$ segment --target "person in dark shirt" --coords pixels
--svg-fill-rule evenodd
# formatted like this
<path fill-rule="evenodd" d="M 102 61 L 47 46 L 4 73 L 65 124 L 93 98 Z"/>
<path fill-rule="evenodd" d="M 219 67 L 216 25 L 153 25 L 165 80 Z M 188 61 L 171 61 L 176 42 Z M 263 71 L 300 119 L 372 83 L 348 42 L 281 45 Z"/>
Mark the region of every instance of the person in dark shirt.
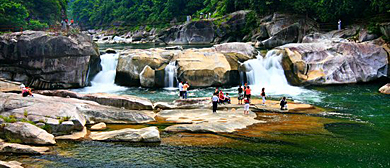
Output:
<path fill-rule="evenodd" d="M 239 85 L 238 92 L 238 104 L 242 104 L 243 98 L 243 89 L 241 85 Z"/>
<path fill-rule="evenodd" d="M 281 111 L 282 110 L 287 110 L 287 104 L 286 97 L 283 97 L 280 102 Z"/>

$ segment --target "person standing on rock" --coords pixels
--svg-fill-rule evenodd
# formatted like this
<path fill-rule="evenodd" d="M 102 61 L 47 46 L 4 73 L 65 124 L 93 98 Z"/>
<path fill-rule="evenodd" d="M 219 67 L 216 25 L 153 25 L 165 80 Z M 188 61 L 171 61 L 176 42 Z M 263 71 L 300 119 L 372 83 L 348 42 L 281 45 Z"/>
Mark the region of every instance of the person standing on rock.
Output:
<path fill-rule="evenodd" d="M 179 82 L 179 87 L 178 85 L 179 89 L 179 93 L 181 99 L 182 97 L 184 100 L 183 89 L 183 82 L 181 82 L 183 81 Z"/>
<path fill-rule="evenodd" d="M 244 94 L 243 97 L 246 98 L 247 96 L 246 95 L 247 83 L 245 83 L 243 89 Z"/>
<path fill-rule="evenodd" d="M 250 99 L 246 98 L 244 100 L 245 105 L 244 103 L 244 115 L 247 114 L 249 114 L 249 109 L 250 103 L 249 105 L 249 100 Z"/>
<path fill-rule="evenodd" d="M 338 29 L 340 32 L 341 28 L 341 20 L 339 18 L 338 25 Z"/>
<path fill-rule="evenodd" d="M 265 88 L 262 88 L 261 97 L 262 95 L 262 102 L 264 106 L 266 102 L 266 99 Z"/>
<path fill-rule="evenodd" d="M 246 97 L 249 102 L 250 102 L 251 96 L 251 90 L 249 86 L 247 86 L 245 90 Z"/>
<path fill-rule="evenodd" d="M 239 85 L 238 92 L 238 104 L 242 104 L 243 98 L 243 89 L 241 85 Z"/>
<path fill-rule="evenodd" d="M 187 99 L 188 91 L 189 86 L 190 87 L 188 83 L 187 82 L 183 85 L 184 99 Z"/>
<path fill-rule="evenodd" d="M 216 113 L 218 103 L 219 99 L 216 93 L 214 93 L 212 97 L 213 111 L 213 113 Z"/>

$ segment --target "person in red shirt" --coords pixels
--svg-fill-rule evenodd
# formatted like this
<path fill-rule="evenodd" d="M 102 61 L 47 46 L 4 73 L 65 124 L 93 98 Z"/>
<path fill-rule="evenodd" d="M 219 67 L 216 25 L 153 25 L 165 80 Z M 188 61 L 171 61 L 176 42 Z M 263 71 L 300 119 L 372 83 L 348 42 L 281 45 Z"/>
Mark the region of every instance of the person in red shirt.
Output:
<path fill-rule="evenodd" d="M 225 97 L 222 91 L 223 90 L 220 90 L 218 95 L 219 99 L 219 103 L 224 103 L 225 101 Z"/>
<path fill-rule="evenodd" d="M 251 90 L 249 86 L 247 86 L 245 90 L 246 96 L 249 102 L 250 102 L 251 96 Z"/>

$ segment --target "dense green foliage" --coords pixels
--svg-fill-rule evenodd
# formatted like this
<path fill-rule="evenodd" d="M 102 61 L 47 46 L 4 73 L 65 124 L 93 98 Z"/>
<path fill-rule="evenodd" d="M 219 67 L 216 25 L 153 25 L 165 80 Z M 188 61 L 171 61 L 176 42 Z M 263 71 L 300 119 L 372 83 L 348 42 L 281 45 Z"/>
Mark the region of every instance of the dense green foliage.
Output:
<path fill-rule="evenodd" d="M 66 17 L 66 11 L 68 0 L 0 0 L 0 25 L 1 31 L 5 31 L 9 30 L 18 31 L 22 29 L 42 29 L 47 27 L 50 25 L 54 25 L 62 19 Z"/>
<path fill-rule="evenodd" d="M 348 20 L 355 18 L 360 18 L 373 15 L 380 13 L 390 13 L 390 3 L 386 0 L 131 0 L 73 0 L 71 3 L 71 13 L 74 18 L 85 26 L 96 26 L 98 27 L 114 25 L 128 26 L 141 24 L 152 25 L 166 24 L 173 20 L 181 22 L 185 21 L 186 15 L 191 15 L 198 18 L 200 13 L 212 13 L 213 17 L 221 16 L 235 11 L 248 9 L 254 11 L 259 15 L 265 15 L 277 11 L 303 14 L 323 22 L 327 22 L 334 21 L 339 19 Z"/>

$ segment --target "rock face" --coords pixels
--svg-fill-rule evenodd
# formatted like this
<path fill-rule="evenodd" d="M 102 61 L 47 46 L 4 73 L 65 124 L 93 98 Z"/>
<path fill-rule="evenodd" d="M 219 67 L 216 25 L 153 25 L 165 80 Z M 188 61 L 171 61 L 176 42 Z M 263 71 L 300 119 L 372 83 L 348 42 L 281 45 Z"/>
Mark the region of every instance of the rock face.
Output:
<path fill-rule="evenodd" d="M 390 94 L 390 83 L 387 84 L 383 86 L 379 89 L 379 92 L 385 94 Z"/>
<path fill-rule="evenodd" d="M 257 52 L 254 47 L 247 43 L 226 43 L 224 44 L 216 45 L 210 48 L 197 49 L 175 50 L 154 49 L 142 50 L 132 50 L 124 51 L 119 58 L 118 62 L 116 81 L 119 85 L 133 86 L 154 87 L 165 87 L 165 69 L 168 63 L 173 63 L 176 67 L 176 78 L 180 81 L 187 81 L 192 87 L 227 86 L 239 84 L 239 68 L 240 64 L 256 56 Z"/>
<path fill-rule="evenodd" d="M 381 47 L 376 45 L 370 44 L 343 42 L 340 43 L 324 42 L 314 43 L 290 44 L 276 48 L 274 52 L 283 54 L 283 66 L 287 78 L 290 83 L 295 85 L 306 84 L 314 84 L 318 85 L 327 84 L 342 84 L 349 83 L 366 82 L 387 76 L 388 62 L 388 57 L 386 51 Z"/>
<path fill-rule="evenodd" d="M 44 145 L 52 145 L 56 144 L 55 139 L 54 141 L 54 136 L 48 133 L 44 130 L 31 124 L 27 123 L 19 122 L 15 122 L 17 123 L 9 123 L 4 126 L 4 134 L 5 138 L 9 141 L 13 141 L 21 143 L 29 144 Z"/>
<path fill-rule="evenodd" d="M 259 120 L 255 120 L 256 114 L 252 113 L 248 115 L 244 115 L 242 110 L 238 111 L 217 111 L 217 113 L 212 114 L 212 110 L 197 109 L 195 110 L 164 110 L 158 113 L 158 116 L 164 118 L 168 121 L 178 123 L 187 123 L 185 124 L 179 124 L 167 127 L 164 131 L 173 132 L 233 132 L 237 130 L 245 128 L 250 125 L 263 122 Z"/>
<path fill-rule="evenodd" d="M 44 154 L 49 151 L 49 148 L 47 147 L 36 147 L 25 145 L 18 144 L 14 143 L 2 143 L 0 146 L 0 153 L 5 153 L 20 154 L 37 155 Z"/>
<path fill-rule="evenodd" d="M 90 138 L 93 140 L 98 141 L 109 141 L 130 142 L 160 142 L 160 135 L 158 130 L 157 127 L 146 127 L 148 128 L 136 129 L 129 129 L 131 128 L 114 131 L 102 132 L 91 132 Z"/>
<path fill-rule="evenodd" d="M 263 18 L 261 21 L 259 29 L 255 30 L 254 34 L 256 35 L 255 39 L 257 40 L 256 47 L 261 48 L 271 49 L 275 47 L 290 43 L 300 42 L 305 35 L 314 32 L 318 32 L 318 24 L 314 21 L 308 18 L 298 15 L 292 15 L 286 14 L 274 13 L 273 15 Z M 268 34 L 268 37 L 265 35 Z"/>
<path fill-rule="evenodd" d="M 171 28 L 161 32 L 158 36 L 160 40 L 164 42 L 166 44 L 209 44 L 213 42 L 214 38 L 214 25 L 212 21 L 206 20 L 201 20 L 199 21 L 195 21 L 187 23 L 183 25 L 175 26 Z"/>
<path fill-rule="evenodd" d="M 0 76 L 9 80 L 21 82 L 31 87 L 38 89 L 46 89 L 69 88 L 82 87 L 87 85 L 86 77 L 89 69 L 91 76 L 99 70 L 100 63 L 99 53 L 95 44 L 93 44 L 88 36 L 81 34 L 68 36 L 57 35 L 52 33 L 37 31 L 25 31 L 22 33 L 19 32 L 0 36 Z"/>

